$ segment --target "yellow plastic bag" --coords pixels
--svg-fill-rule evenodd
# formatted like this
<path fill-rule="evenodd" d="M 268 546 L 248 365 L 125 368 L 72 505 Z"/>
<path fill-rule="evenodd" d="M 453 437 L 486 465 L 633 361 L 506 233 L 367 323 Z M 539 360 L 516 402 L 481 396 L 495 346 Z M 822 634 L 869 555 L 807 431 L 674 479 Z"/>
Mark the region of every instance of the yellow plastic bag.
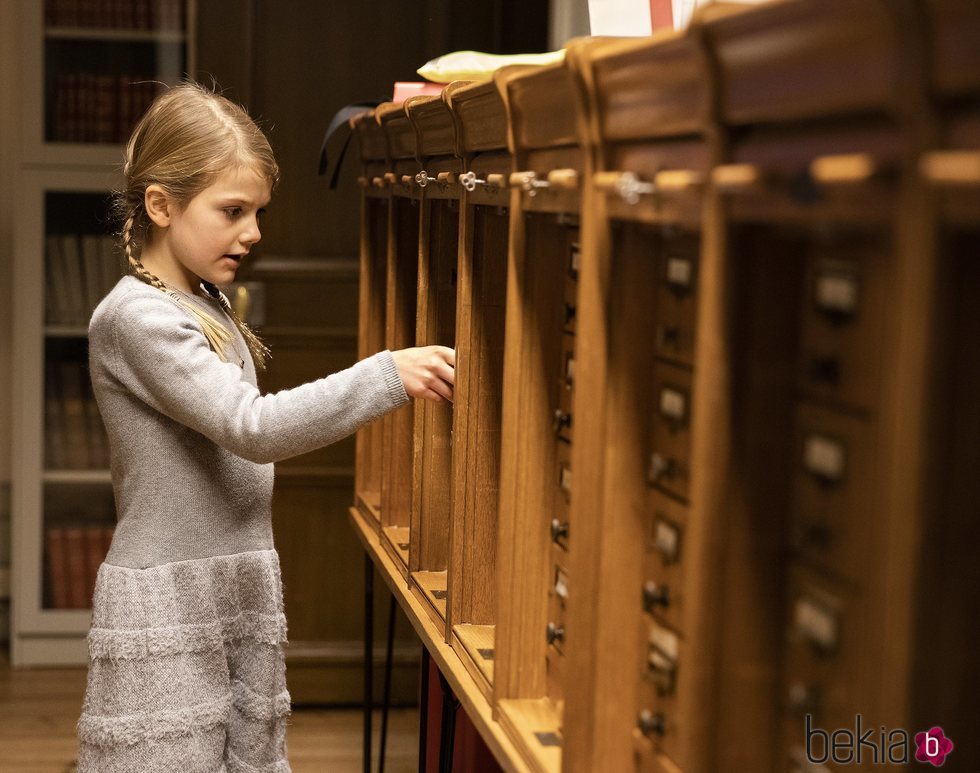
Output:
<path fill-rule="evenodd" d="M 489 78 L 496 69 L 510 64 L 523 64 L 544 65 L 562 61 L 564 57 L 564 50 L 535 54 L 497 55 L 474 51 L 459 51 L 446 54 L 430 61 L 417 70 L 418 74 L 427 80 L 439 83 L 448 83 L 458 80 L 480 80 Z"/>

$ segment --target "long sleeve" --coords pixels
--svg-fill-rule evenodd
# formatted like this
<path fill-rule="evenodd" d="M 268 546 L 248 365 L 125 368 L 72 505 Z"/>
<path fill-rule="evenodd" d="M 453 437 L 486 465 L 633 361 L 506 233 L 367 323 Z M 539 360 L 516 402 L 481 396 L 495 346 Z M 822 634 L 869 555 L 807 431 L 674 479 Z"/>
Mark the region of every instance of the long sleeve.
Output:
<path fill-rule="evenodd" d="M 382 352 L 336 374 L 274 394 L 263 395 L 245 378 L 239 365 L 222 361 L 214 354 L 196 321 L 167 296 L 149 288 L 129 292 L 92 323 L 90 333 L 92 345 L 104 348 L 103 364 L 112 378 L 160 413 L 198 432 L 230 452 L 257 463 L 276 461 L 333 443 L 408 400 L 390 352 Z"/>

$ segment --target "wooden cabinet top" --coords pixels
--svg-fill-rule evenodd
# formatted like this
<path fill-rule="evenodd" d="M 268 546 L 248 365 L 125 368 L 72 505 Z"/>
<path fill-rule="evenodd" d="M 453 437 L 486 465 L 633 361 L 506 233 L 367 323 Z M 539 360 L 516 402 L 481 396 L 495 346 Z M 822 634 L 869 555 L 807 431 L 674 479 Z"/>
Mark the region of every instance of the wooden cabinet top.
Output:
<path fill-rule="evenodd" d="M 703 14 L 698 25 L 706 35 L 719 69 L 721 119 L 728 124 L 740 124 L 791 121 L 858 112 L 902 112 L 910 95 L 916 91 L 921 70 L 916 13 L 907 0 L 783 0 L 712 18 L 710 14 Z"/>
<path fill-rule="evenodd" d="M 457 142 L 455 121 L 447 99 L 440 95 L 412 97 L 406 103 L 406 109 L 409 117 L 417 132 L 419 157 L 423 159 L 439 156 L 450 156 L 456 153 Z"/>
<path fill-rule="evenodd" d="M 505 150 L 507 146 L 507 120 L 503 100 L 493 80 L 467 83 L 450 84 L 444 92 L 457 122 L 458 154 L 461 155 L 494 150 Z"/>
<path fill-rule="evenodd" d="M 926 0 L 929 22 L 928 26 L 932 31 L 933 39 L 929 47 L 931 56 L 930 71 L 931 88 L 944 97 L 960 96 L 970 93 L 977 95 L 980 91 L 980 4 L 973 0 Z"/>
<path fill-rule="evenodd" d="M 512 152 L 575 145 L 579 144 L 578 116 L 580 111 L 580 94 L 571 71 L 565 64 L 560 63 L 540 67 L 518 66 L 504 68 L 495 74 L 495 79 L 507 106 Z"/>
<path fill-rule="evenodd" d="M 351 118 L 351 126 L 358 139 L 360 151 L 361 162 L 372 162 L 385 161 L 387 157 L 387 148 L 385 136 L 383 131 L 378 123 L 375 110 L 369 110 Z"/>
<path fill-rule="evenodd" d="M 629 40 L 597 51 L 595 55 L 586 57 L 585 65 L 590 71 L 589 78 L 598 139 L 609 142 L 704 133 L 713 117 L 715 80 L 712 78 L 701 36 L 692 29 L 682 33 L 666 32 L 641 40 Z"/>
<path fill-rule="evenodd" d="M 384 132 L 387 142 L 389 160 L 412 159 L 417 156 L 417 139 L 414 127 L 409 119 L 404 103 L 394 103 L 388 102 L 378 106 L 376 111 L 379 124 Z"/>

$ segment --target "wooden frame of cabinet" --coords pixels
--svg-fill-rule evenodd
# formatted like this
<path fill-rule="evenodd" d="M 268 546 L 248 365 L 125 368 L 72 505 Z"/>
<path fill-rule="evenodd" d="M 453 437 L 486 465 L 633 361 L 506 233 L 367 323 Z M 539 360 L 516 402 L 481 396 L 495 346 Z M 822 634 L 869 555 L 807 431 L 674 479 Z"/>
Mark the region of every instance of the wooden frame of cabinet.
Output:
<path fill-rule="evenodd" d="M 408 184 L 415 184 L 421 192 L 416 340 L 418 346 L 438 345 L 455 348 L 457 320 L 457 264 L 459 244 L 461 184 L 457 180 L 463 168 L 456 154 L 456 127 L 446 97 L 415 97 L 407 101 L 406 110 L 416 131 L 420 173 Z M 450 526 L 453 497 L 452 474 L 454 412 L 453 405 L 420 401 L 416 406 L 414 437 L 414 496 L 412 504 L 409 561 L 409 585 L 440 627 L 446 628 Z"/>
<path fill-rule="evenodd" d="M 389 192 L 388 204 L 385 345 L 391 351 L 415 346 L 416 322 L 419 232 L 421 193 L 413 183 L 420 169 L 417 157 L 417 137 L 403 104 L 385 103 L 376 110 L 376 117 L 385 137 L 388 164 L 381 181 Z M 410 532 L 414 477 L 414 408 L 414 403 L 386 415 L 382 420 L 384 437 L 381 485 L 381 542 L 402 568 L 402 574 L 407 577 L 409 560 Z"/>

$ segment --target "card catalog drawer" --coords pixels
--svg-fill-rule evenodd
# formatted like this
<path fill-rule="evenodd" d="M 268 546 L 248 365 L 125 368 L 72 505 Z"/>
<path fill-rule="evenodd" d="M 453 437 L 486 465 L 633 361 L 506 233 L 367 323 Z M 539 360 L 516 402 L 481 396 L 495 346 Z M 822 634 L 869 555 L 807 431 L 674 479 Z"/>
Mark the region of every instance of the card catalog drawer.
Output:
<path fill-rule="evenodd" d="M 872 425 L 866 420 L 844 415 L 827 408 L 801 403 L 796 407 L 795 426 L 792 519 L 790 533 L 791 545 L 805 561 L 838 576 L 860 584 L 868 569 L 875 504 L 875 489 Z"/>
<path fill-rule="evenodd" d="M 683 234 L 664 237 L 656 261 L 655 345 L 657 354 L 693 366 L 696 323 L 696 290 L 698 274 L 698 259 L 700 247 L 700 237 L 694 234 Z"/>
<path fill-rule="evenodd" d="M 647 473 L 649 484 L 665 492 L 687 499 L 690 473 L 689 466 L 691 387 L 691 373 L 685 369 L 658 361 L 654 368 L 650 450 Z"/>
<path fill-rule="evenodd" d="M 808 258 L 806 295 L 804 305 L 799 383 L 806 394 L 867 408 L 877 405 L 881 373 L 882 346 L 888 297 L 888 273 L 891 263 L 881 237 L 862 236 L 844 244 L 828 246 L 814 245 Z"/>
<path fill-rule="evenodd" d="M 683 545 L 683 525 L 686 521 L 686 506 L 653 488 L 648 491 L 649 513 L 649 534 L 645 562 L 644 585 L 641 591 L 645 610 L 675 630 L 683 633 L 685 629 L 683 618 L 685 608 L 682 567 Z"/>

